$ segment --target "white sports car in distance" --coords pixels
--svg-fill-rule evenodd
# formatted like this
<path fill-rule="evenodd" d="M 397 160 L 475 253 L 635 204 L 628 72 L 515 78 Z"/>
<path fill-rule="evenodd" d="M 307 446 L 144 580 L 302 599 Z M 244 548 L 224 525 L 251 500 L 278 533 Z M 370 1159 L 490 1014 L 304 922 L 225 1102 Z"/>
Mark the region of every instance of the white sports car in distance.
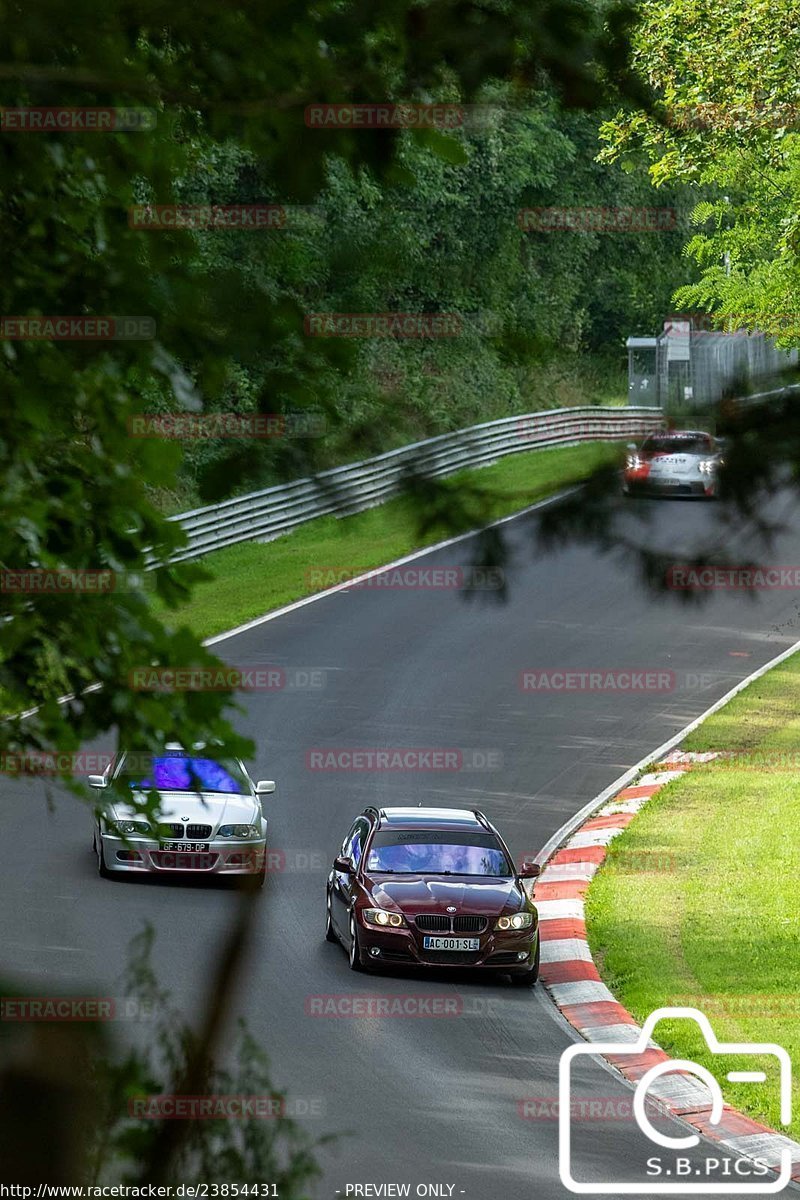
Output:
<path fill-rule="evenodd" d="M 262 798 L 275 791 L 275 782 L 264 780 L 254 784 L 241 760 L 214 759 L 209 749 L 199 744 L 189 752 L 177 743 L 167 743 L 162 754 L 123 752 L 103 775 L 88 776 L 90 787 L 107 791 L 107 802 L 97 804 L 93 845 L 100 875 L 105 878 L 122 873 L 234 875 L 257 875 L 263 884 L 266 872 L 267 820 L 262 809 Z M 141 802 L 153 789 L 158 793 L 159 821 L 156 825 L 124 799 L 128 793 L 139 793 Z"/>

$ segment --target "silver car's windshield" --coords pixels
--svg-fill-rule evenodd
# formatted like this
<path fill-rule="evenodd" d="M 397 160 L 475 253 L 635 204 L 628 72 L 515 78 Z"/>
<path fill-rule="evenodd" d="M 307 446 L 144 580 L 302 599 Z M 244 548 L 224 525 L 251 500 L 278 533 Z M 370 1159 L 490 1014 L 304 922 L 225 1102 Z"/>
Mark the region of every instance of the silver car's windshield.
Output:
<path fill-rule="evenodd" d="M 119 774 L 132 790 L 141 791 L 154 789 L 162 791 L 218 793 L 225 794 L 250 794 L 247 781 L 238 764 L 229 760 L 219 761 L 209 758 L 170 753 L 159 755 L 127 754 Z"/>

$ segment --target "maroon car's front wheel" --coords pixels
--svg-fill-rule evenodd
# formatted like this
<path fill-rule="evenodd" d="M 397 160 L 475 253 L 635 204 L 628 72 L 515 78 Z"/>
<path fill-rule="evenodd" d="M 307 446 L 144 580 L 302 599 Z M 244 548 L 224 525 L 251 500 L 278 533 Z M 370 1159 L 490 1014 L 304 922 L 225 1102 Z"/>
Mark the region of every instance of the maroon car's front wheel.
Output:
<path fill-rule="evenodd" d="M 527 971 L 523 973 L 515 973 L 510 976 L 512 983 L 518 986 L 522 986 L 533 987 L 539 977 L 540 959 L 540 944 L 537 939 L 537 946 L 533 966 Z"/>
<path fill-rule="evenodd" d="M 330 892 L 328 889 L 326 896 L 326 914 L 325 937 L 327 942 L 335 943 L 339 940 L 336 935 L 333 926 L 331 910 L 331 899 Z"/>
<path fill-rule="evenodd" d="M 361 972 L 364 968 L 362 963 L 361 950 L 359 944 L 355 910 L 352 910 L 350 914 L 349 928 L 350 936 L 350 943 L 348 951 L 348 957 L 350 969 L 357 972 Z"/>

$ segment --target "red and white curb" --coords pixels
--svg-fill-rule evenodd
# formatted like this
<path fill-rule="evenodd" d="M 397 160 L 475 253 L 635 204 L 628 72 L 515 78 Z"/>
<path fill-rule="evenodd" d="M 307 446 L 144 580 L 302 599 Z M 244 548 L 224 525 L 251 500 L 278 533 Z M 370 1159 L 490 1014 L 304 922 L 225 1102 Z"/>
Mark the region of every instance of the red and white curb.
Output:
<path fill-rule="evenodd" d="M 562 846 L 551 854 L 535 884 L 534 899 L 539 914 L 541 951 L 540 977 L 564 1018 L 588 1042 L 636 1043 L 643 1029 L 602 981 L 589 949 L 584 914 L 584 897 L 607 852 L 608 844 L 628 826 L 642 807 L 664 785 L 684 774 L 692 765 L 718 757 L 715 753 L 694 754 L 672 750 L 667 758 L 653 764 L 654 769 L 630 786 L 625 786 L 584 821 Z M 723 1146 L 737 1157 L 753 1158 L 779 1171 L 783 1148 L 790 1148 L 792 1156 L 792 1180 L 800 1180 L 800 1144 L 726 1105 L 719 1123 L 711 1125 L 711 1092 L 695 1075 L 678 1070 L 654 1081 L 648 1090 L 664 1110 L 695 1128 L 698 1133 Z M 652 1041 L 641 1055 L 604 1053 L 602 1057 L 634 1086 L 649 1069 L 671 1057 Z"/>

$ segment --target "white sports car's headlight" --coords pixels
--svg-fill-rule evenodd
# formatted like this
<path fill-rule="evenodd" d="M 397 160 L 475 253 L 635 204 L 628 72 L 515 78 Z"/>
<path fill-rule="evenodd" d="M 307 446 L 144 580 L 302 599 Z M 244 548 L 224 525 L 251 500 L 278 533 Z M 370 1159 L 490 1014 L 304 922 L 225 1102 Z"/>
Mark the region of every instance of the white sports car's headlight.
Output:
<path fill-rule="evenodd" d="M 261 828 L 253 824 L 228 824 L 220 827 L 218 832 L 220 837 L 227 838 L 257 839 L 261 836 Z"/>
<path fill-rule="evenodd" d="M 699 463 L 699 471 L 704 474 L 711 475 L 717 470 L 719 464 L 717 460 L 712 459 L 710 460 L 704 460 Z"/>
<path fill-rule="evenodd" d="M 533 922 L 533 915 L 529 912 L 520 912 L 509 916 L 503 916 L 499 918 L 494 927 L 495 931 L 501 931 L 516 930 L 530 928 Z"/>

